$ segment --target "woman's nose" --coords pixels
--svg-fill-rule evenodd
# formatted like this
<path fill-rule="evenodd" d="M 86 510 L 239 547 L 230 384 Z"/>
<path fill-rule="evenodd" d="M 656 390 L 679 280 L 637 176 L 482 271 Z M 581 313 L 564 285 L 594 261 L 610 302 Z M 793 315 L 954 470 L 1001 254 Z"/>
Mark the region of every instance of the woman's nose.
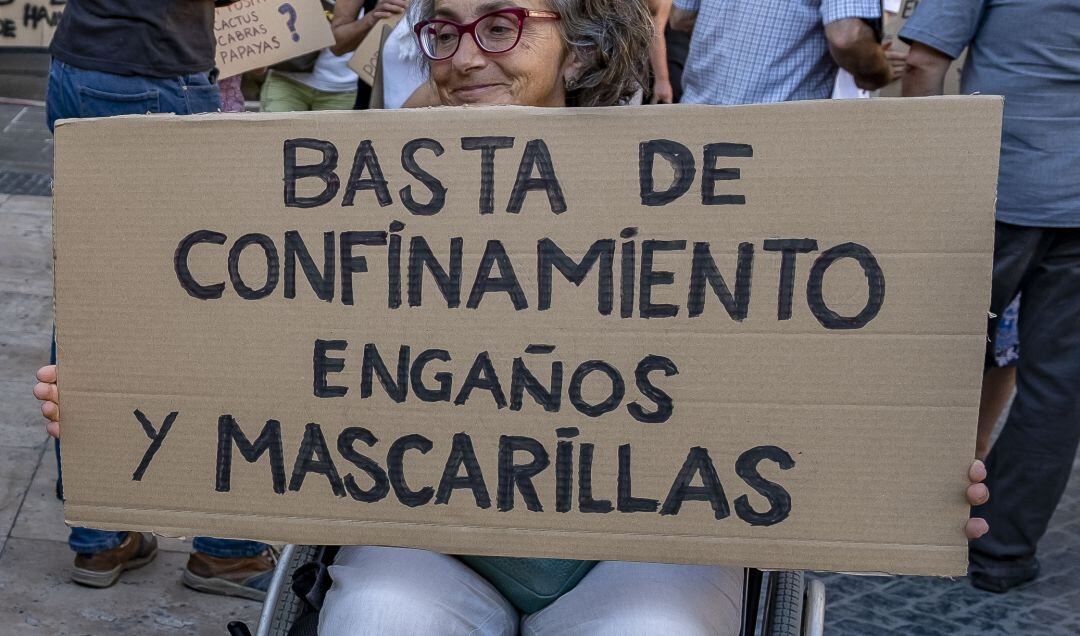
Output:
<path fill-rule="evenodd" d="M 463 71 L 471 70 L 484 65 L 487 60 L 485 53 L 478 45 L 473 37 L 468 34 L 462 34 L 459 46 L 452 59 L 454 70 Z"/>

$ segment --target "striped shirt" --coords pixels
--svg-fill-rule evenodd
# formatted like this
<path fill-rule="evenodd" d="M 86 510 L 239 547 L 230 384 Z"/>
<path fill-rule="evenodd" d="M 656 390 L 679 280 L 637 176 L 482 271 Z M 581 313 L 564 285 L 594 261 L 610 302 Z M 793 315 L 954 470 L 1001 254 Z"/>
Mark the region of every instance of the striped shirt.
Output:
<path fill-rule="evenodd" d="M 878 19 L 881 15 L 881 0 L 673 0 L 676 8 L 697 14 L 689 52 L 683 76 L 683 103 L 741 104 L 829 98 L 838 68 L 829 53 L 823 25 L 846 18 Z"/>

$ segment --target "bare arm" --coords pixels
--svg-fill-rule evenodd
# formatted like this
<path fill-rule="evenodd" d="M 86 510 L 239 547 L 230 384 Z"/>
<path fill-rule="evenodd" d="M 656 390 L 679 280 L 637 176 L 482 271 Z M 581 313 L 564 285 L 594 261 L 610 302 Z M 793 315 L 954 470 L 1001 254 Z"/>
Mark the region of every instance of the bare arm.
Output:
<path fill-rule="evenodd" d="M 896 79 L 892 70 L 884 49 L 878 44 L 873 29 L 860 18 L 845 18 L 825 25 L 825 32 L 831 55 L 838 65 L 852 74 L 858 87 L 867 90 L 875 90 L 884 86 Z"/>
<path fill-rule="evenodd" d="M 330 49 L 336 56 L 355 50 L 369 34 L 376 23 L 381 20 L 404 12 L 409 0 L 380 0 L 372 11 L 359 18 L 363 0 L 338 0 L 335 5 L 331 25 L 335 40 L 335 44 Z"/>
<path fill-rule="evenodd" d="M 953 60 L 945 54 L 933 48 L 918 42 L 913 42 L 907 58 L 906 69 L 902 85 L 902 96 L 920 96 L 941 95 L 944 91 L 944 81 L 948 70 Z"/>
<path fill-rule="evenodd" d="M 689 33 L 693 31 L 697 13 L 676 8 L 673 8 L 670 15 L 669 23 L 672 29 Z"/>
<path fill-rule="evenodd" d="M 666 41 L 664 31 L 669 19 L 672 6 L 672 0 L 649 0 L 649 7 L 652 18 L 654 32 L 650 52 L 650 61 L 654 79 L 652 103 L 673 103 L 673 91 L 670 80 L 667 59 Z"/>

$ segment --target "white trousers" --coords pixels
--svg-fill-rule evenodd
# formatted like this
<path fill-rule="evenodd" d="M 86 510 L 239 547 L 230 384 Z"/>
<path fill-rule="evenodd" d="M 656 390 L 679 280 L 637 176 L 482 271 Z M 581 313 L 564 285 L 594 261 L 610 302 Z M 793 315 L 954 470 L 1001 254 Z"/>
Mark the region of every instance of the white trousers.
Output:
<path fill-rule="evenodd" d="M 602 562 L 592 569 L 576 587 L 539 612 L 524 617 L 487 581 L 454 557 L 423 550 L 366 546 L 343 547 L 330 571 L 333 581 L 320 615 L 319 636 L 459 636 L 555 636 L 634 636 L 638 635 L 733 636 L 740 632 L 743 570 L 724 567 L 617 562 Z"/>

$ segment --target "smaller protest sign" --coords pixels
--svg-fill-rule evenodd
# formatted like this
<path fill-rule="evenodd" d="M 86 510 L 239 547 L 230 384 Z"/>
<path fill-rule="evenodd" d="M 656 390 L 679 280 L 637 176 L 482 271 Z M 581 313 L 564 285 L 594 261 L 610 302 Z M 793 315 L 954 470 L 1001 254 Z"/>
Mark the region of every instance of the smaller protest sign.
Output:
<path fill-rule="evenodd" d="M 380 56 L 377 64 L 369 103 L 369 109 L 381 109 L 385 108 L 385 68 Z M 385 44 L 392 30 L 390 26 L 383 26 L 380 36 L 380 51 Z"/>
<path fill-rule="evenodd" d="M 250 70 L 271 65 L 281 61 L 330 46 L 334 43 L 332 31 L 319 0 L 291 0 L 287 2 L 260 0 L 243 0 L 230 5 L 218 8 L 215 15 L 216 64 L 221 77 L 228 77 Z"/>
<path fill-rule="evenodd" d="M 0 0 L 0 47 L 48 47 L 67 0 Z"/>
<path fill-rule="evenodd" d="M 388 33 L 394 29 L 403 16 L 399 15 L 384 19 L 375 24 L 365 39 L 360 43 L 347 65 L 366 83 L 373 86 L 379 63 L 379 58 L 385 37 L 380 37 L 384 30 Z"/>

